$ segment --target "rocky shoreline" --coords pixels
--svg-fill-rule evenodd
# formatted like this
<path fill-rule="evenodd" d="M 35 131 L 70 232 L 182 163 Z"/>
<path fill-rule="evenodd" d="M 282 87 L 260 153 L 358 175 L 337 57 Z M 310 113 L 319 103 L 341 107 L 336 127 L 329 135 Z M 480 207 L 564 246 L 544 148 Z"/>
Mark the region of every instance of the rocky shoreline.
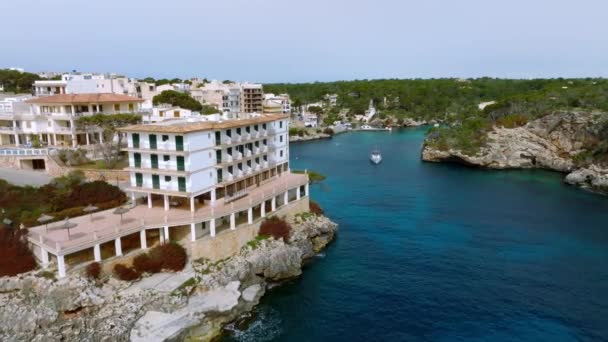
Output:
<path fill-rule="evenodd" d="M 192 277 L 171 292 L 161 292 L 154 289 L 142 289 L 131 283 L 110 278 L 106 281 L 96 283 L 78 275 L 72 275 L 56 281 L 50 273 L 38 270 L 20 276 L 0 278 L 0 341 L 162 341 L 195 338 L 202 341 L 211 340 L 220 334 L 224 325 L 251 311 L 265 293 L 268 283 L 297 276 L 302 273 L 302 262 L 316 254 L 334 239 L 338 226 L 326 217 L 307 214 L 298 215 L 290 221 L 292 229 L 289 243 L 272 239 L 258 239 L 250 241 L 237 255 L 221 261 L 198 260 L 191 263 Z"/>
<path fill-rule="evenodd" d="M 587 147 L 597 143 L 597 139 L 593 134 L 593 128 L 605 114 L 582 112 L 558 112 L 532 121 L 521 127 L 513 128 L 494 127 L 488 134 L 488 142 L 475 154 L 465 153 L 459 150 L 453 149 L 441 150 L 425 142 L 422 151 L 422 160 L 430 162 L 453 162 L 470 166 L 494 169 L 514 169 L 537 168 L 559 171 L 566 174 L 564 181 L 569 184 L 579 186 L 598 193 L 608 194 L 608 165 L 592 164 L 581 166 L 575 160 L 578 154 L 587 151 Z"/>

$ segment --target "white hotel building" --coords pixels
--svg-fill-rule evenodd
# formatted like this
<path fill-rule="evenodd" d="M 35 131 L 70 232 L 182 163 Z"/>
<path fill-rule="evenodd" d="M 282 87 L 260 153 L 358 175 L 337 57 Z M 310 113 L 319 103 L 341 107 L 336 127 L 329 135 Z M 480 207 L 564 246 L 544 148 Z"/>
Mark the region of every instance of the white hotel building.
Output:
<path fill-rule="evenodd" d="M 214 202 L 219 199 L 227 199 L 237 196 L 249 187 L 257 185 L 285 172 L 289 171 L 288 126 L 288 118 L 282 115 L 253 115 L 246 119 L 220 121 L 205 121 L 197 118 L 164 121 L 157 123 L 131 126 L 121 130 L 128 134 L 129 167 L 131 186 L 128 191 L 146 194 L 150 207 L 156 198 L 162 199 L 164 207 L 167 211 L 175 197 L 187 199 L 193 212 L 207 201 Z"/>

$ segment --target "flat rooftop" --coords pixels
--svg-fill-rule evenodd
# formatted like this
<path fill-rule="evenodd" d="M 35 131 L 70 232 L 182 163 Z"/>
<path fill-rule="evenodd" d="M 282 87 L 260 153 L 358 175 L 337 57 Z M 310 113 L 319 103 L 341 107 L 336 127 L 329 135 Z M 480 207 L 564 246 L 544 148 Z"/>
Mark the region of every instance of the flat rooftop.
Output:
<path fill-rule="evenodd" d="M 223 119 L 211 120 L 205 117 L 195 117 L 162 121 L 156 123 L 132 125 L 119 129 L 119 131 L 126 132 L 141 132 L 164 133 L 172 133 L 181 134 L 209 130 L 221 129 L 246 126 L 253 124 L 265 123 L 288 118 L 288 116 L 283 114 L 261 114 L 248 118 L 224 120 Z"/>

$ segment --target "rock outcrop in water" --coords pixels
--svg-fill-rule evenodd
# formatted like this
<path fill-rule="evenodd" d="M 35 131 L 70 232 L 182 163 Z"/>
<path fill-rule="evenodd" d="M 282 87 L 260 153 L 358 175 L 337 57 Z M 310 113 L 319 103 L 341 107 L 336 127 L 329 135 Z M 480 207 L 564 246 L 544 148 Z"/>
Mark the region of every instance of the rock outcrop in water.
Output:
<path fill-rule="evenodd" d="M 558 112 L 530 122 L 523 127 L 511 128 L 494 127 L 488 134 L 488 142 L 475 154 L 469 154 L 453 149 L 441 150 L 425 143 L 422 152 L 422 159 L 431 162 L 454 162 L 472 166 L 496 169 L 540 168 L 568 173 L 565 179 L 567 183 L 584 187 L 591 190 L 601 192 L 608 193 L 608 164 L 601 162 L 582 165 L 576 161 L 576 157 L 589 151 L 602 142 L 598 136 L 597 127 L 606 121 L 608 114 L 584 112 Z"/>
<path fill-rule="evenodd" d="M 334 238 L 338 226 L 325 217 L 308 215 L 296 216 L 292 225 L 292 233 L 289 243 L 268 239 L 255 240 L 243 248 L 239 254 L 225 260 L 214 262 L 204 260 L 193 262 L 194 276 L 171 293 L 165 293 L 150 289 L 140 289 L 129 283 L 111 279 L 100 285 L 76 275 L 56 281 L 49 272 L 37 271 L 15 277 L 0 278 L 0 341 L 152 341 L 179 340 L 193 335 L 202 340 L 208 340 L 218 335 L 223 325 L 251 310 L 265 292 L 267 281 L 275 281 L 300 275 L 302 271 L 302 261 L 313 256 Z"/>

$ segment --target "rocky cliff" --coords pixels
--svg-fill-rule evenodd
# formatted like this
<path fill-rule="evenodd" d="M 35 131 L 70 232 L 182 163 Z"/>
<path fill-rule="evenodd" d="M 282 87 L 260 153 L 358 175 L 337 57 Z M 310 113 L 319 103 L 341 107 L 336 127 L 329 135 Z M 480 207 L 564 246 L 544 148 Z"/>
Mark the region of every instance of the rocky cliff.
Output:
<path fill-rule="evenodd" d="M 439 149 L 431 143 L 425 142 L 422 152 L 422 159 L 431 162 L 454 162 L 472 166 L 497 169 L 542 168 L 568 173 L 564 180 L 570 184 L 581 186 L 594 191 L 603 192 L 608 192 L 608 165 L 603 161 L 594 161 L 580 162 L 580 156 L 592 151 L 603 142 L 598 129 L 607 122 L 608 114 L 589 112 L 560 112 L 551 114 L 530 122 L 521 127 L 513 128 L 494 127 L 488 134 L 487 143 L 475 154 L 468 153 L 455 149 Z"/>
<path fill-rule="evenodd" d="M 267 281 L 275 281 L 300 275 L 302 271 L 302 261 L 314 255 L 334 238 L 337 226 L 325 217 L 307 214 L 296 217 L 292 223 L 292 231 L 289 243 L 272 239 L 257 239 L 242 248 L 239 254 L 218 262 L 199 260 L 192 262 L 193 277 L 171 292 L 161 292 L 154 289 L 143 289 L 134 284 L 113 279 L 98 284 L 76 275 L 56 281 L 50 273 L 36 271 L 21 276 L 0 278 L 0 341 L 154 341 L 177 340 L 195 336 L 200 340 L 208 340 L 220 334 L 222 326 L 252 309 L 264 293 Z"/>

